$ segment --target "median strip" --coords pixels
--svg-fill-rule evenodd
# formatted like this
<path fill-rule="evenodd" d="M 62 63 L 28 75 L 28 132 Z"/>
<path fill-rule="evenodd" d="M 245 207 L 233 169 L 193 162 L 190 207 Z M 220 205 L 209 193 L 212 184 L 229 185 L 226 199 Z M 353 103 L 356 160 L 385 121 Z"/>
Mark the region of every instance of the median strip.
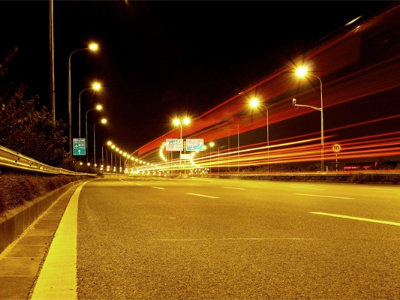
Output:
<path fill-rule="evenodd" d="M 389 225 L 400 226 L 400 223 L 395 222 L 387 221 L 372 219 L 356 217 L 349 216 L 345 215 L 333 214 L 321 212 L 311 212 L 309 213 L 315 214 L 328 216 L 340 218 L 350 219 L 354 220 L 370 222 L 384 224 Z"/>
<path fill-rule="evenodd" d="M 160 187 L 152 186 L 152 188 L 157 189 L 164 189 L 166 188 Z"/>
<path fill-rule="evenodd" d="M 205 195 L 193 193 L 186 193 L 189 195 L 197 196 L 201 197 L 212 198 L 220 198 L 220 197 Z"/>
<path fill-rule="evenodd" d="M 295 195 L 304 196 L 319 197 L 331 198 L 344 199 L 348 199 L 350 200 L 355 198 L 344 197 L 336 196 L 318 195 L 310 194 L 305 194 L 295 193 Z"/>

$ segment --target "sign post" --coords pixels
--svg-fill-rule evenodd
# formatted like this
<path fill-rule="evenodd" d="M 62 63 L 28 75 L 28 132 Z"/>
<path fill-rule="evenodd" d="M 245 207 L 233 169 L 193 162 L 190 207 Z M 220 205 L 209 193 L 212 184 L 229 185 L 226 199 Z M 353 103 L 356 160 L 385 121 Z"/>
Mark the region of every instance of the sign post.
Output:
<path fill-rule="evenodd" d="M 336 156 L 336 160 L 335 163 L 336 167 L 336 171 L 338 171 L 338 161 L 337 156 L 340 151 L 341 151 L 341 147 L 340 144 L 334 144 L 332 147 L 332 151 L 335 152 Z"/>

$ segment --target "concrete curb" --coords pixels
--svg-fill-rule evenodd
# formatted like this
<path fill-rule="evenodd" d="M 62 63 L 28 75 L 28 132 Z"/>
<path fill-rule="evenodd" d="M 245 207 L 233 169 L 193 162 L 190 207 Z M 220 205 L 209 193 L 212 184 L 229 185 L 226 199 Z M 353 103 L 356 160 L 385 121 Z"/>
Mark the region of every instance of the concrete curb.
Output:
<path fill-rule="evenodd" d="M 25 203 L 22 207 L 7 211 L 4 216 L 0 216 L 0 254 L 11 244 L 36 220 L 64 193 L 73 185 L 80 183 L 80 180 L 75 182 L 72 182 L 58 189 L 53 191 L 46 195 Z"/>

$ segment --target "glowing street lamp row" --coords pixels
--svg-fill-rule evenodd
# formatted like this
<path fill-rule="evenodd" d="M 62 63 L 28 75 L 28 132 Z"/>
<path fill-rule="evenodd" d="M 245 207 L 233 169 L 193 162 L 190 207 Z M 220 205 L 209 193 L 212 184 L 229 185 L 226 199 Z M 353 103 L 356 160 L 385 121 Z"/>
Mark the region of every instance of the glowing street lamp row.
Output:
<path fill-rule="evenodd" d="M 71 59 L 73 54 L 79 51 L 87 50 L 94 51 L 94 52 L 98 50 L 99 46 L 95 43 L 91 43 L 85 48 L 78 49 L 74 51 L 69 55 L 68 62 L 68 104 L 69 124 L 69 147 L 70 147 L 69 151 L 71 158 L 72 156 L 72 107 L 71 94 L 72 96 L 71 89 Z"/>
<path fill-rule="evenodd" d="M 134 157 L 135 156 L 132 156 L 115 145 L 112 141 L 108 141 L 107 144 L 110 148 L 120 155 L 120 157 L 124 157 L 124 158 L 137 163 L 148 166 L 154 167 L 158 167 L 158 165 L 151 164 L 149 163 Z M 120 170 L 122 173 L 122 166 L 120 166 Z"/>

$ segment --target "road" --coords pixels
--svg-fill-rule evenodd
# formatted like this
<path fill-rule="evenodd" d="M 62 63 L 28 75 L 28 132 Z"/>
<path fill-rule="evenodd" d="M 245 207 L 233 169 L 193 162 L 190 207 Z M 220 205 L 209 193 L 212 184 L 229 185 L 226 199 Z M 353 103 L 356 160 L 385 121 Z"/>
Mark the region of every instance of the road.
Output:
<path fill-rule="evenodd" d="M 106 179 L 90 181 L 81 188 L 77 205 L 77 259 L 77 299 L 400 299 L 400 188 L 392 185 L 367 185 L 202 179 L 144 179 L 127 177 L 123 179 Z"/>

